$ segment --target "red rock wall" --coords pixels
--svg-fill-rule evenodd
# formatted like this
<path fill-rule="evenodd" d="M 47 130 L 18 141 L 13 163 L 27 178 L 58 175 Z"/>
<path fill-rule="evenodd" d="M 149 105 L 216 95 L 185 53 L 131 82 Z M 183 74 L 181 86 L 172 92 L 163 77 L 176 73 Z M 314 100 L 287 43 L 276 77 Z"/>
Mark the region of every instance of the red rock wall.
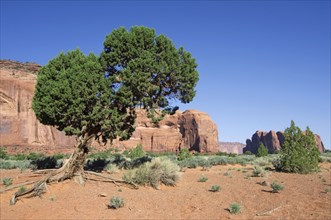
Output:
<path fill-rule="evenodd" d="M 32 151 L 59 152 L 68 152 L 72 151 L 75 141 L 75 137 L 69 137 L 64 134 L 53 127 L 43 125 L 37 120 L 31 107 L 36 77 L 36 73 L 41 66 L 34 64 L 24 64 L 16 62 L 0 60 L 1 79 L 0 90 L 0 105 L 1 109 L 0 118 L 0 146 L 6 146 L 9 151 L 21 152 Z M 155 127 L 149 120 L 143 111 L 138 111 L 138 116 L 136 122 L 136 129 L 131 138 L 126 141 L 114 141 L 112 146 L 124 149 L 128 149 L 134 147 L 138 144 L 142 144 L 145 150 L 152 151 L 175 151 L 180 147 L 187 147 L 192 150 L 204 152 L 209 151 L 218 151 L 218 135 L 216 125 L 207 114 L 199 111 L 189 110 L 184 112 L 178 111 L 173 115 L 169 115 Z M 93 146 L 99 150 L 109 147 L 100 145 L 94 141 Z"/>

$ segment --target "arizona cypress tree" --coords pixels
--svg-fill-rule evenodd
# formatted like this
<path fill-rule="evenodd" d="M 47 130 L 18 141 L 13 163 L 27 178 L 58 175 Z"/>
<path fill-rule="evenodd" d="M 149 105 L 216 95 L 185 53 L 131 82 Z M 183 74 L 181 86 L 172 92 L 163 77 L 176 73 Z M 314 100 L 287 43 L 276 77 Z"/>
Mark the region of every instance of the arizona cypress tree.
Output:
<path fill-rule="evenodd" d="M 65 164 L 59 169 L 50 173 L 27 192 L 37 192 L 45 182 L 59 181 L 75 177 L 80 183 L 84 182 L 86 173 L 83 168 L 85 160 L 89 151 L 89 144 L 95 139 L 105 142 L 118 138 L 129 139 L 134 129 L 134 124 L 136 116 L 135 108 L 141 107 L 147 111 L 150 118 L 155 122 L 161 119 L 165 114 L 173 112 L 179 108 L 170 104 L 173 99 L 185 103 L 190 102 L 195 95 L 195 89 L 198 79 L 197 65 L 193 57 L 182 48 L 176 49 L 172 41 L 163 35 L 156 35 L 155 30 L 145 27 L 132 27 L 129 32 L 124 28 L 117 28 L 107 36 L 104 42 L 104 50 L 99 57 L 92 54 L 85 56 L 81 51 L 77 50 L 66 53 L 62 53 L 53 59 L 39 71 L 33 101 L 33 110 L 42 124 L 54 126 L 68 135 L 77 135 L 77 142 L 74 152 Z M 13 204 L 21 194 L 17 192 L 12 199 Z"/>
<path fill-rule="evenodd" d="M 291 121 L 291 126 L 285 130 L 284 134 L 285 140 L 284 144 L 280 152 L 280 163 L 278 169 L 288 172 L 301 173 L 307 173 L 316 171 L 318 168 L 318 162 L 320 153 L 316 146 L 315 137 L 308 127 L 306 131 L 302 132 L 300 128 L 295 125 L 294 121 Z"/>

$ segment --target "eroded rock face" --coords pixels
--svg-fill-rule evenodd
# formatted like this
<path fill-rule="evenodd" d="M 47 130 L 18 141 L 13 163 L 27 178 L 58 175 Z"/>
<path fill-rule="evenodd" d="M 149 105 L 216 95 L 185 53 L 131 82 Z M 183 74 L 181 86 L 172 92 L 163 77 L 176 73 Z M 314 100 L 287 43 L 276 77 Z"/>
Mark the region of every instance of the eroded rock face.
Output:
<path fill-rule="evenodd" d="M 130 139 L 126 141 L 113 141 L 113 146 L 123 149 L 129 149 L 141 143 L 145 150 L 157 152 L 164 151 L 172 151 L 174 152 L 185 147 L 198 152 L 214 152 L 218 151 L 218 134 L 216 125 L 206 113 L 194 110 L 188 110 L 184 112 L 178 111 L 173 115 L 167 115 L 157 126 L 150 122 L 143 110 L 137 112 L 136 128 L 135 131 Z"/>
<path fill-rule="evenodd" d="M 269 153 L 274 153 L 275 151 L 279 151 L 283 145 L 285 140 L 284 136 L 284 132 L 280 131 L 277 132 L 273 131 L 266 132 L 264 131 L 256 131 L 253 135 L 251 139 L 247 139 L 245 149 L 244 147 L 243 152 L 250 151 L 255 154 L 257 153 L 257 150 L 261 143 L 263 143 L 268 149 Z M 319 135 L 315 134 L 316 147 L 318 148 L 320 152 L 324 152 L 325 150 L 324 145 Z"/>
<path fill-rule="evenodd" d="M 41 151 L 55 152 L 63 147 L 73 146 L 75 142 L 75 137 L 67 137 L 64 133 L 59 131 L 53 127 L 42 125 L 37 119 L 31 107 L 36 78 L 36 73 L 40 67 L 40 65 L 28 63 L 23 64 L 21 63 L 9 61 L 0 61 L 1 80 L 0 89 L 0 107 L 1 111 L 0 116 L 0 146 L 9 146 L 8 151 L 23 152 L 28 151 L 39 147 Z"/>
<path fill-rule="evenodd" d="M 0 145 L 5 146 L 9 152 L 13 151 L 17 152 L 42 151 L 50 153 L 61 152 L 68 152 L 72 151 L 75 141 L 75 137 L 69 137 L 64 134 L 53 127 L 42 125 L 37 119 L 31 107 L 36 78 L 36 72 L 40 69 L 40 65 L 28 63 L 23 64 L 17 62 L 0 60 L 1 77 L 0 92 L 0 106 L 1 110 L 0 117 L 1 122 L 0 127 Z M 206 113 L 193 110 L 189 110 L 184 112 L 178 111 L 173 115 L 169 115 L 157 126 L 150 122 L 143 110 L 137 110 L 136 130 L 128 141 L 121 141 L 115 140 L 112 146 L 124 149 L 128 149 L 140 144 L 148 151 L 175 151 L 180 148 L 186 147 L 199 152 L 218 151 L 218 137 L 217 126 Z M 97 149 L 103 149 L 110 146 L 103 146 L 95 141 L 92 145 Z"/>
<path fill-rule="evenodd" d="M 245 144 L 238 142 L 221 142 L 219 143 L 220 151 L 222 152 L 238 154 L 242 154 L 243 153 L 243 149 L 245 146 Z"/>

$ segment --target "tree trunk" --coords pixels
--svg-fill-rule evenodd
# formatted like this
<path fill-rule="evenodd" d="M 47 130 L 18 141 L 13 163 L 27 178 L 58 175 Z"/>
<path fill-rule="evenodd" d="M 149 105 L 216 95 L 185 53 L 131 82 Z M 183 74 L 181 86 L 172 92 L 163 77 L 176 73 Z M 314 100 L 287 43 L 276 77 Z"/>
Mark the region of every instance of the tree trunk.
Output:
<path fill-rule="evenodd" d="M 86 159 L 89 152 L 88 146 L 91 144 L 93 135 L 87 134 L 86 134 L 79 137 L 74 151 L 70 157 L 64 164 L 60 169 L 60 170 L 64 170 L 63 171 L 61 175 L 63 176 L 59 178 L 59 181 L 63 181 L 63 180 L 72 178 L 77 182 L 81 184 L 85 183 L 84 172 L 84 163 Z"/>
<path fill-rule="evenodd" d="M 88 132 L 79 137 L 74 151 L 68 160 L 64 164 L 61 168 L 48 172 L 42 179 L 38 181 L 30 188 L 24 191 L 17 191 L 12 197 L 10 201 L 10 205 L 14 205 L 19 197 L 28 195 L 29 194 L 32 196 L 39 196 L 45 192 L 47 182 L 48 183 L 57 182 L 62 181 L 66 179 L 73 179 L 80 184 L 84 184 L 86 179 L 99 180 L 104 179 L 104 181 L 111 182 L 115 184 L 122 183 L 128 184 L 134 187 L 135 189 L 138 188 L 134 183 L 129 183 L 123 180 L 114 179 L 110 177 L 104 176 L 100 174 L 89 171 L 84 171 L 84 163 L 87 157 L 89 151 L 88 147 L 91 143 L 94 136 L 95 136 L 93 132 Z M 99 177 L 99 179 L 97 179 L 86 176 L 87 175 L 93 175 Z M 31 184 L 31 181 L 23 184 L 27 185 Z"/>

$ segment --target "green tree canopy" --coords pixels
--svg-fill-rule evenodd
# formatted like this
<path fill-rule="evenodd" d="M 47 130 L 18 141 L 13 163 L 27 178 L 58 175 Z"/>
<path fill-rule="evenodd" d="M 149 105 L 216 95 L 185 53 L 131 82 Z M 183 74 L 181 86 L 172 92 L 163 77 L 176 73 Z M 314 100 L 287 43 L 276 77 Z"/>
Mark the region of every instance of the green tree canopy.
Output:
<path fill-rule="evenodd" d="M 284 144 L 280 152 L 280 163 L 277 168 L 283 171 L 289 172 L 300 173 L 307 173 L 316 171 L 318 169 L 318 165 L 319 157 L 320 153 L 316 146 L 315 137 L 313 133 L 308 126 L 305 132 L 302 132 L 300 128 L 295 125 L 294 121 L 291 121 L 291 126 L 285 130 L 284 134 L 285 140 Z"/>
<path fill-rule="evenodd" d="M 124 28 L 117 28 L 107 36 L 104 42 L 104 50 L 99 57 L 92 54 L 85 56 L 79 49 L 58 55 L 39 71 L 33 103 L 33 108 L 37 117 L 43 124 L 55 126 L 60 130 L 65 131 L 67 135 L 74 135 L 83 136 L 87 134 L 97 137 L 101 135 L 104 141 L 118 137 L 128 139 L 134 130 L 135 108 L 139 106 L 147 110 L 151 119 L 156 119 L 156 110 L 161 108 L 163 115 L 177 110 L 177 106 L 171 106 L 173 99 L 185 103 L 190 102 L 195 95 L 195 89 L 198 79 L 197 65 L 193 57 L 182 48 L 176 49 L 172 41 L 163 35 L 156 35 L 155 30 L 145 27 L 132 27 L 129 32 Z"/>
<path fill-rule="evenodd" d="M 171 99 L 177 99 L 184 103 L 191 102 L 195 94 L 195 87 L 198 80 L 198 73 L 196 70 L 197 64 L 190 54 L 181 47 L 177 50 L 172 41 L 163 35 L 156 36 L 155 30 L 144 27 L 137 27 L 137 26 L 128 31 L 124 28 L 117 29 L 107 36 L 104 45 L 104 51 L 101 55 L 102 64 L 110 75 L 110 80 L 114 82 L 113 87 L 123 97 L 127 97 L 127 104 L 130 106 L 141 106 L 147 109 L 164 108 L 168 108 Z"/>

